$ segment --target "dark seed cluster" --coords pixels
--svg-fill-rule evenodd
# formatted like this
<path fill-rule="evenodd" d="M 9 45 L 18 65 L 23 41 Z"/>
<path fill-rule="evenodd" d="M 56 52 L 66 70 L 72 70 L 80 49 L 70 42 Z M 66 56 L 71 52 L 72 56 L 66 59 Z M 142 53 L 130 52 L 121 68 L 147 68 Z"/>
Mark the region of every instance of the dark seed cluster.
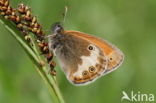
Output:
<path fill-rule="evenodd" d="M 9 0 L 0 0 L 0 16 L 1 14 L 4 18 L 9 20 L 16 24 L 17 28 L 21 31 L 26 41 L 31 42 L 31 38 L 30 37 L 29 32 L 32 32 L 34 34 L 35 38 L 36 41 L 41 52 L 46 58 L 49 65 L 51 69 L 51 72 L 54 76 L 56 73 L 55 69 L 54 71 L 55 64 L 55 63 L 56 62 L 52 61 L 53 57 L 53 54 L 49 51 L 48 44 L 45 40 L 44 37 L 45 39 L 45 33 L 43 31 L 41 26 L 38 22 L 36 17 L 32 15 L 31 9 L 27 6 L 23 4 L 21 4 L 17 7 L 19 8 L 12 8 L 9 3 Z"/>

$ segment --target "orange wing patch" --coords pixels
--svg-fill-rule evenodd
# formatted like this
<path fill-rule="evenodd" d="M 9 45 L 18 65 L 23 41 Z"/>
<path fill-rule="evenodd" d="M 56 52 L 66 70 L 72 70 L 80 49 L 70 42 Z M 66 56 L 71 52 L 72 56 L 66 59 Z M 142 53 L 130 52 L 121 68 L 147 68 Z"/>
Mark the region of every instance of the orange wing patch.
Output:
<path fill-rule="evenodd" d="M 69 34 L 80 37 L 88 41 L 89 41 L 98 46 L 104 51 L 106 55 L 108 55 L 113 51 L 113 47 L 110 45 L 105 41 L 99 38 L 95 37 L 91 35 L 76 31 L 65 31 L 65 35 L 66 33 Z"/>

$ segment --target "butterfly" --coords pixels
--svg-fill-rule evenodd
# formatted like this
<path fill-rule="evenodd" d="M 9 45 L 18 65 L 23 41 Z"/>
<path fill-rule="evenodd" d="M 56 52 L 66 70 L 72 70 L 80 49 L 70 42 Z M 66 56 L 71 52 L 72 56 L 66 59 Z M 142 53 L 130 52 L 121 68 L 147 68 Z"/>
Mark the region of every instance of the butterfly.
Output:
<path fill-rule="evenodd" d="M 99 38 L 88 34 L 77 31 L 65 31 L 61 23 L 58 22 L 53 25 L 52 32 L 52 34 L 48 36 L 48 40 L 49 50 L 55 54 L 61 67 L 65 74 L 67 78 L 72 84 L 77 85 L 85 85 L 90 83 L 94 81 L 102 76 L 111 72 L 119 67 L 122 63 L 124 59 L 124 54 L 116 47 L 105 40 Z"/>

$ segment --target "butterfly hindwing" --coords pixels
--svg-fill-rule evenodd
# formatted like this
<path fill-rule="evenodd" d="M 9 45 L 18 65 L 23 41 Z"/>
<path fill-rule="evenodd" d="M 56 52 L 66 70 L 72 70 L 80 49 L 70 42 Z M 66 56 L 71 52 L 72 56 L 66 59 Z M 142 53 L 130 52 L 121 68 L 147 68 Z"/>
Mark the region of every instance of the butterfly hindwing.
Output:
<path fill-rule="evenodd" d="M 88 56 L 82 56 L 80 57 L 82 61 L 82 63 L 78 65 L 78 70 L 70 75 L 69 78 L 69 79 L 73 81 L 74 84 L 80 84 L 78 85 L 86 84 L 90 83 L 100 77 L 105 71 L 107 67 L 107 60 L 104 55 L 100 49 L 101 48 L 99 48 L 94 45 L 90 45 L 92 44 L 88 45 L 90 46 L 94 49 L 92 50 L 88 50 L 90 51 L 90 55 Z"/>
<path fill-rule="evenodd" d="M 73 83 L 74 84 L 78 84 L 80 85 L 90 83 L 90 81 L 94 81 L 104 73 L 107 67 L 107 60 L 105 57 L 105 55 L 100 48 L 89 41 L 71 34 L 69 33 L 64 33 L 63 36 L 59 42 L 59 46 L 54 50 L 59 62 L 61 67 L 65 73 L 69 81 Z M 48 43 L 51 44 L 55 44 L 52 42 L 55 42 L 55 38 L 54 40 L 49 40 L 53 43 Z M 53 37 L 56 38 L 58 37 Z"/>

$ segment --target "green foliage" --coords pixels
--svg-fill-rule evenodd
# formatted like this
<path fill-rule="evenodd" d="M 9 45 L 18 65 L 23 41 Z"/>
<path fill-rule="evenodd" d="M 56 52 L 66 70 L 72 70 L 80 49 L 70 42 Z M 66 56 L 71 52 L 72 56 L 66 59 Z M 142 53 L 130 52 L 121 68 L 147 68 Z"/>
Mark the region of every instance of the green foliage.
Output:
<path fill-rule="evenodd" d="M 156 6 L 156 1 L 152 0 L 133 0 L 129 1 L 119 0 L 64 0 L 27 0 L 29 1 L 21 0 L 10 1 L 14 6 L 21 2 L 27 4 L 32 8 L 33 14 L 35 14 L 43 26 L 45 30 L 50 30 L 50 26 L 55 22 L 62 20 L 61 14 L 64 10 L 64 6 L 68 6 L 69 12 L 68 10 L 66 21 L 64 25 L 66 30 L 76 30 L 92 34 L 103 38 L 109 41 L 114 44 L 118 47 L 124 52 L 125 56 L 125 60 L 123 64 L 120 68 L 113 72 L 99 79 L 93 83 L 87 86 L 79 87 L 74 86 L 69 83 L 60 69 L 58 64 L 56 68 L 57 72 L 57 81 L 65 99 L 67 103 L 121 103 L 122 91 L 130 92 L 131 90 L 136 91 L 140 91 L 147 94 L 152 93 L 156 95 L 156 83 L 154 79 L 156 78 L 156 67 L 155 63 L 156 59 L 156 45 L 155 47 L 156 41 L 156 12 L 155 14 Z M 10 34 L 0 22 L 0 90 L 0 103 L 44 103 L 51 103 L 51 97 L 49 93 L 41 79 L 36 72 L 33 64 L 28 57 L 23 49 L 17 42 Z"/>
<path fill-rule="evenodd" d="M 48 70 L 50 69 L 48 65 L 48 64 L 45 63 L 42 67 L 41 65 L 41 62 L 45 60 L 40 58 L 42 58 L 42 54 L 41 56 L 40 51 L 37 50 L 37 47 L 36 47 L 34 42 L 33 41 L 33 38 L 31 38 L 31 43 L 33 43 L 33 45 L 34 46 L 30 46 L 29 43 L 27 43 L 24 39 L 23 37 L 22 39 L 22 32 L 21 34 L 15 25 L 13 25 L 13 23 L 9 21 L 4 19 L 5 18 L 1 18 L 0 23 L 3 24 L 3 25 L 11 34 L 18 42 L 23 48 L 28 55 L 31 59 L 35 65 L 35 68 L 36 66 L 38 72 L 41 76 L 43 79 L 47 84 L 49 88 L 49 90 L 52 95 L 53 102 L 58 103 L 64 103 L 64 101 L 58 87 L 56 83 L 56 79 L 52 76 L 49 73 L 48 75 Z"/>

